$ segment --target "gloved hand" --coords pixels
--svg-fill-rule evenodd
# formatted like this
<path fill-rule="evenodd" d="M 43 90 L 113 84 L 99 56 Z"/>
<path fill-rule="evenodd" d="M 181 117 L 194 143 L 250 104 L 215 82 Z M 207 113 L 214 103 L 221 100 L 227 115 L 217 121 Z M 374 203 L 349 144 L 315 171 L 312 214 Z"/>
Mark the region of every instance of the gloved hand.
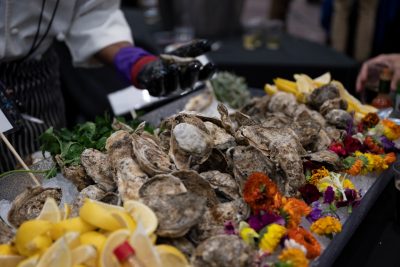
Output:
<path fill-rule="evenodd" d="M 173 51 L 167 54 L 163 54 L 158 57 L 150 54 L 142 49 L 134 47 L 124 47 L 118 52 L 114 59 L 115 67 L 137 88 L 147 89 L 152 96 L 165 96 L 179 89 L 184 90 L 192 87 L 199 80 L 204 80 L 209 78 L 215 73 L 216 69 L 214 63 L 209 63 L 204 66 L 194 58 L 211 50 L 211 46 L 209 42 L 205 40 L 196 40 Z"/>

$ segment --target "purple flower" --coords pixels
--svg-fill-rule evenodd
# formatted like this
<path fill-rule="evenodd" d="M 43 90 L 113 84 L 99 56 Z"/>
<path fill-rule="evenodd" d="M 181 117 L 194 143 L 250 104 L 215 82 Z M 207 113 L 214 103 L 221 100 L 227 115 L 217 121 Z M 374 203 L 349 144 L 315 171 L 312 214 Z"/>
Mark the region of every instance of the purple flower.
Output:
<path fill-rule="evenodd" d="M 251 215 L 248 220 L 248 224 L 249 224 L 251 228 L 258 232 L 259 231 L 267 225 L 271 224 L 272 223 L 276 223 L 284 226 L 285 224 L 285 220 L 280 216 L 274 213 L 267 212 L 261 211 L 259 214 L 255 215 Z"/>
<path fill-rule="evenodd" d="M 381 144 L 385 151 L 393 151 L 394 147 L 395 149 L 395 144 L 385 136 L 384 135 L 380 137 L 380 140 Z"/>
<path fill-rule="evenodd" d="M 326 203 L 331 204 L 333 202 L 335 195 L 333 188 L 330 186 L 329 185 L 324 193 L 324 202 L 322 203 Z"/>
<path fill-rule="evenodd" d="M 320 199 L 321 194 L 316 186 L 312 184 L 305 184 L 305 185 L 299 188 L 299 190 L 304 200 L 308 205 Z"/>
<path fill-rule="evenodd" d="M 235 235 L 236 233 L 235 228 L 232 222 L 233 221 L 228 221 L 224 223 L 224 230 L 225 234 L 230 235 Z"/>
<path fill-rule="evenodd" d="M 357 206 L 360 204 L 361 199 L 359 195 L 356 190 L 352 189 L 345 189 L 346 201 L 337 201 L 336 205 L 338 208 L 348 206 L 356 207 Z"/>
<path fill-rule="evenodd" d="M 307 215 L 306 219 L 311 223 L 317 220 L 322 217 L 322 212 L 321 205 L 317 200 L 315 203 L 314 201 L 311 205 L 312 210 L 309 215 Z"/>

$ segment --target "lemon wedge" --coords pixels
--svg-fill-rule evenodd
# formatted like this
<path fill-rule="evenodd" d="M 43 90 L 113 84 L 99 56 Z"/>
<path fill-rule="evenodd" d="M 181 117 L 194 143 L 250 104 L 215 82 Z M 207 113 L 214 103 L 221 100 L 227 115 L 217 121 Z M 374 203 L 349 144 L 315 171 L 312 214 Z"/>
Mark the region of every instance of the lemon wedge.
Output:
<path fill-rule="evenodd" d="M 91 245 L 81 245 L 73 249 L 71 253 L 72 257 L 72 265 L 76 265 L 83 264 L 88 262 L 92 262 L 91 266 L 92 265 L 95 265 L 95 260 L 97 256 L 97 252 L 95 247 Z"/>
<path fill-rule="evenodd" d="M 43 220 L 56 223 L 57 222 L 61 221 L 61 212 L 58 206 L 58 205 L 54 199 L 49 197 L 50 198 L 47 198 L 43 207 L 39 215 L 36 219 L 41 220 Z"/>
<path fill-rule="evenodd" d="M 23 259 L 24 261 L 24 257 L 17 255 L 0 255 L 0 266 L 3 267 L 14 267 L 18 265 Z"/>
<path fill-rule="evenodd" d="M 71 249 L 70 251 L 69 245 L 70 239 L 69 241 L 67 236 L 63 236 L 55 242 L 52 246 L 47 249 L 45 253 L 41 256 L 37 265 L 37 267 L 47 267 L 51 266 L 66 267 L 70 267 L 72 264 Z"/>
<path fill-rule="evenodd" d="M 80 236 L 80 243 L 83 245 L 90 245 L 94 246 L 97 250 L 97 251 L 101 251 L 102 248 L 106 240 L 106 237 L 102 234 L 98 232 L 92 231 L 84 233 Z"/>
<path fill-rule="evenodd" d="M 153 245 L 152 241 L 149 237 L 145 231 L 143 225 L 142 227 L 141 221 L 137 221 L 137 227 L 135 231 L 130 238 L 129 242 L 135 250 L 137 256 L 139 260 L 145 264 L 145 266 L 159 267 L 164 266 L 161 263 L 159 256 Z"/>
<path fill-rule="evenodd" d="M 127 229 L 131 231 L 134 231 L 136 227 L 136 223 L 134 219 L 126 212 L 122 211 L 112 211 L 111 214 L 119 223 L 123 229 L 124 228 Z"/>
<path fill-rule="evenodd" d="M 39 255 L 35 255 L 33 256 L 32 256 L 20 262 L 17 266 L 18 267 L 36 267 L 37 264 L 39 259 Z"/>
<path fill-rule="evenodd" d="M 124 208 L 136 221 L 136 222 L 140 221 L 147 235 L 152 235 L 150 234 L 154 233 L 157 228 L 158 224 L 158 220 L 153 210 L 144 204 L 140 202 L 132 200 L 131 200 L 124 202 Z"/>
<path fill-rule="evenodd" d="M 158 245 L 157 247 L 156 245 L 156 250 L 158 253 L 163 267 L 188 267 L 189 263 L 184 254 L 173 246 L 165 245 Z"/>
<path fill-rule="evenodd" d="M 51 237 L 55 240 L 62 236 L 66 233 L 69 232 L 73 232 L 84 233 L 96 229 L 96 227 L 90 224 L 83 220 L 79 217 L 74 217 L 76 218 L 71 218 L 57 223 L 52 226 L 50 231 Z"/>
<path fill-rule="evenodd" d="M 130 235 L 130 231 L 126 229 L 120 229 L 110 234 L 107 239 L 101 251 L 99 262 L 100 267 L 118 267 L 120 266 L 116 258 L 115 257 L 113 252 L 115 248 L 124 242 L 128 239 Z"/>
<path fill-rule="evenodd" d="M 15 249 L 12 245 L 8 244 L 1 244 L 0 247 L 0 255 L 14 255 L 16 254 L 16 250 Z"/>
<path fill-rule="evenodd" d="M 72 209 L 71 205 L 70 204 L 64 203 L 64 208 L 62 212 L 62 220 L 64 220 L 68 219 L 71 213 Z"/>
<path fill-rule="evenodd" d="M 52 226 L 52 222 L 41 220 L 31 220 L 23 223 L 21 225 L 17 231 L 15 238 L 15 242 L 16 248 L 20 255 L 27 256 L 31 256 L 35 254 L 40 252 L 41 248 L 35 247 L 35 242 L 38 244 L 46 239 L 41 237 L 32 243 L 35 238 L 41 235 L 47 235 L 50 230 Z"/>
<path fill-rule="evenodd" d="M 86 222 L 96 227 L 109 231 L 114 231 L 118 229 L 122 228 L 118 220 L 113 217 L 111 213 L 113 211 L 123 211 L 123 209 L 119 210 L 111 209 L 111 210 L 106 207 L 107 204 L 101 204 L 91 201 L 86 201 L 83 205 L 80 210 L 80 217 Z"/>
<path fill-rule="evenodd" d="M 321 86 L 324 85 L 329 84 L 331 81 L 331 76 L 330 72 L 327 72 L 322 75 L 314 79 L 314 82 L 319 83 L 317 84 Z"/>

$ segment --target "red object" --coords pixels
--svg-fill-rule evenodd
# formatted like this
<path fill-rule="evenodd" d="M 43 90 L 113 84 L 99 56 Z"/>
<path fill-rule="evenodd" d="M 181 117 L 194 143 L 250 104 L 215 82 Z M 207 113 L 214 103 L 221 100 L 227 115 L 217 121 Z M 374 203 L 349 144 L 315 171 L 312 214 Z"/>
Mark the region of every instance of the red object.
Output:
<path fill-rule="evenodd" d="M 158 59 L 156 58 L 158 57 L 151 55 L 147 56 L 144 56 L 140 59 L 132 66 L 131 73 L 131 77 L 132 83 L 135 87 L 140 88 L 140 85 L 138 84 L 137 77 L 140 72 L 145 65 Z"/>
<path fill-rule="evenodd" d="M 119 262 L 122 262 L 127 260 L 130 256 L 135 255 L 135 251 L 132 246 L 127 242 L 129 241 L 126 241 L 114 249 L 113 253 L 117 258 Z"/>
<path fill-rule="evenodd" d="M 393 103 L 389 95 L 380 93 L 377 97 L 374 98 L 371 104 L 376 108 L 381 109 L 385 108 L 389 108 L 393 106 Z"/>

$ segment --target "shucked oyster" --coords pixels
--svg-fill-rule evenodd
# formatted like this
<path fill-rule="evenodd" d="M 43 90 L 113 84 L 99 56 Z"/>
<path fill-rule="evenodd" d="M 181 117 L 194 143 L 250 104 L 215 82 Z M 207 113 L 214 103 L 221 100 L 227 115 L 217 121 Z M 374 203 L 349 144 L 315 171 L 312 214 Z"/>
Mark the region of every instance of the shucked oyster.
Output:
<path fill-rule="evenodd" d="M 249 246 L 244 243 L 238 236 L 234 235 L 218 235 L 210 238 L 206 240 L 197 247 L 191 259 L 191 264 L 195 267 L 245 267 L 252 266 L 253 261 L 254 253 Z"/>
<path fill-rule="evenodd" d="M 230 175 L 226 173 L 222 173 L 218 171 L 209 171 L 207 172 L 200 173 L 200 174 L 205 180 L 209 182 L 212 188 L 214 189 L 218 196 L 220 196 L 225 199 L 232 200 L 239 199 L 240 197 L 239 186 L 236 180 Z"/>
<path fill-rule="evenodd" d="M 81 155 L 81 162 L 85 169 L 87 175 L 93 179 L 93 181 L 101 187 L 106 191 L 113 191 L 116 187 L 113 176 L 113 171 L 111 167 L 108 155 L 101 152 L 95 149 L 90 148 L 84 150 Z"/>
<path fill-rule="evenodd" d="M 155 213 L 159 221 L 159 225 L 156 234 L 162 237 L 170 237 L 172 238 L 184 236 L 190 229 L 192 227 L 198 223 L 204 213 L 206 205 L 206 200 L 203 198 L 189 192 L 184 193 L 173 195 L 169 195 L 147 196 L 141 199 L 143 203 L 150 207 Z"/>
<path fill-rule="evenodd" d="M 119 193 L 123 201 L 130 200 L 139 200 L 139 190 L 147 178 L 147 176 L 141 169 L 137 162 L 133 158 L 132 137 L 128 132 L 120 130 L 114 133 L 107 139 L 106 146 L 112 166 L 113 166 Z"/>
<path fill-rule="evenodd" d="M 25 221 L 33 219 L 37 217 L 40 213 L 45 202 L 48 197 L 54 198 L 59 205 L 62 197 L 61 188 L 50 188 L 36 187 L 30 188 L 29 186 L 26 190 L 16 197 L 12 204 L 11 208 L 8 214 L 8 220 L 16 229 Z"/>
<path fill-rule="evenodd" d="M 170 161 L 169 157 L 150 135 L 145 135 L 132 134 L 133 142 L 133 150 L 136 160 L 139 164 L 142 170 L 146 172 L 150 176 L 158 174 L 167 173 L 171 172 L 174 168 L 173 164 Z"/>
<path fill-rule="evenodd" d="M 173 160 L 176 166 L 179 170 L 184 169 L 188 169 L 194 165 L 200 164 L 207 160 L 211 153 L 213 148 L 213 138 L 210 134 L 205 125 L 200 119 L 192 115 L 186 114 L 179 114 L 174 119 L 172 128 L 172 132 L 169 155 Z"/>
<path fill-rule="evenodd" d="M 139 194 L 141 198 L 146 196 L 161 195 L 172 195 L 187 192 L 186 186 L 182 183 L 180 179 L 172 175 L 166 174 L 162 174 L 152 177 L 154 178 L 149 179 L 143 184 L 139 190 Z"/>

